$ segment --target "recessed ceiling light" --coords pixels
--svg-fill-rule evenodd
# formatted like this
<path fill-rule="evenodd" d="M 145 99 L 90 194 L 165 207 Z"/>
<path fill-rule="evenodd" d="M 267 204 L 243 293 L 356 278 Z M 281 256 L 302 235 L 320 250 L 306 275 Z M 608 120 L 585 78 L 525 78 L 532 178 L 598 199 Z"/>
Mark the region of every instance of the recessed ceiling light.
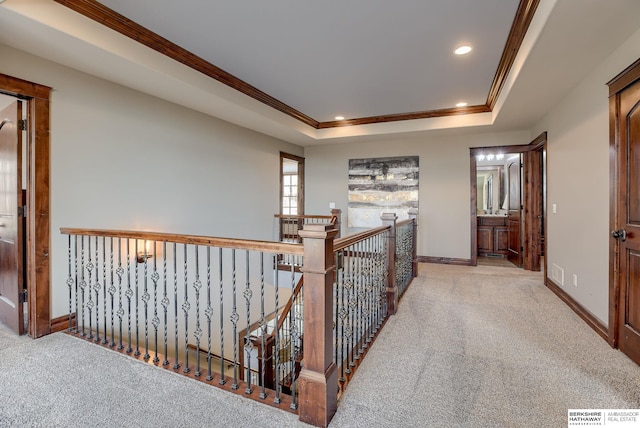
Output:
<path fill-rule="evenodd" d="M 343 120 L 346 118 L 343 116 L 335 116 L 335 120 L 341 121 L 339 120 Z"/>
<path fill-rule="evenodd" d="M 469 104 L 466 102 L 460 102 L 456 104 L 456 107 L 465 107 Z"/>
<path fill-rule="evenodd" d="M 473 49 L 469 46 L 464 45 L 466 46 L 461 46 L 457 48 L 454 52 L 455 54 L 460 55 L 464 55 L 470 52 Z"/>

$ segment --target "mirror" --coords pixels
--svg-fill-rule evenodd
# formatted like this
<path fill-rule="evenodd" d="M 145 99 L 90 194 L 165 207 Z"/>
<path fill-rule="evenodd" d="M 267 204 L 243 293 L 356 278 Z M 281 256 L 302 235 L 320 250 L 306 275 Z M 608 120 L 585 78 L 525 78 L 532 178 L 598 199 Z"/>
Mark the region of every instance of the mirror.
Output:
<path fill-rule="evenodd" d="M 488 166 L 476 166 L 477 186 L 477 209 L 478 214 L 495 214 L 500 213 L 504 205 L 506 192 L 505 185 L 504 169 L 503 165 L 492 165 Z"/>

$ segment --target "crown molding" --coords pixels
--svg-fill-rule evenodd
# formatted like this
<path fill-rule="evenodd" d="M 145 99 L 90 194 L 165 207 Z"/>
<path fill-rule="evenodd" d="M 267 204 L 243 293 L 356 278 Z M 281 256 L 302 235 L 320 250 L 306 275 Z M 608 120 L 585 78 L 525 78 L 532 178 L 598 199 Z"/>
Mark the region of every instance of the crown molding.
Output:
<path fill-rule="evenodd" d="M 320 122 L 299 111 L 181 47 L 94 0 L 53 0 L 58 3 L 145 46 L 158 52 L 246 95 L 315 129 L 323 129 L 391 122 L 491 112 L 495 105 L 509 73 L 540 0 L 521 0 L 487 98 L 486 104 L 464 107 L 391 114 L 334 121 Z"/>

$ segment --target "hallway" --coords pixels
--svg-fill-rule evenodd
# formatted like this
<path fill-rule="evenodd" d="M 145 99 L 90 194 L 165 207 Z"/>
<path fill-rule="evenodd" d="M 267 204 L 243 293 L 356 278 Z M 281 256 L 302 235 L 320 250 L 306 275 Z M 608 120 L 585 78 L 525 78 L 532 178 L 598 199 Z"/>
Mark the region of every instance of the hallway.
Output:
<path fill-rule="evenodd" d="M 388 321 L 343 396 L 330 427 L 499 427 L 566 426 L 568 408 L 640 408 L 640 368 L 618 351 L 611 348 L 542 283 L 542 274 L 509 268 L 420 264 L 420 273 L 404 295 L 397 314 Z M 61 333 L 36 340 L 12 337 L 0 328 L 0 382 L 4 396 L 0 411 L 0 426 L 129 426 L 133 427 L 170 426 L 206 426 L 271 427 L 303 426 L 296 416 L 162 370 Z"/>

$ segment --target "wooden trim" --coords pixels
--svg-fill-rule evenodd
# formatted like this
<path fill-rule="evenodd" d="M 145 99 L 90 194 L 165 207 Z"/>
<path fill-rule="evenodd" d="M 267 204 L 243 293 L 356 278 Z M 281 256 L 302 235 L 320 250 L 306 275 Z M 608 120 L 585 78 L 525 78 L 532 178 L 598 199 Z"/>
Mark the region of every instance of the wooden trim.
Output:
<path fill-rule="evenodd" d="M 441 117 L 481 113 L 491 112 L 491 109 L 485 105 L 477 105 L 475 106 L 459 107 L 417 112 L 393 114 L 367 117 L 337 121 L 319 122 L 317 129 L 322 129 L 349 126 L 353 126 L 380 123 Z"/>
<path fill-rule="evenodd" d="M 569 295 L 549 278 L 545 277 L 545 286 L 551 290 L 555 294 L 588 325 L 600 336 L 606 341 L 608 341 L 608 330 L 600 320 L 598 319 Z"/>
<path fill-rule="evenodd" d="M 471 256 L 470 263 L 471 266 L 477 266 L 477 258 L 478 254 L 477 247 L 477 166 L 476 155 L 473 150 L 470 150 L 470 205 L 470 227 L 471 231 L 470 240 L 471 249 L 470 252 Z"/>
<path fill-rule="evenodd" d="M 66 331 L 70 328 L 69 321 L 69 315 L 64 315 L 56 318 L 51 319 L 50 333 L 53 333 L 62 331 Z M 76 321 L 76 313 L 74 312 L 71 316 L 71 326 L 73 326 Z"/>
<path fill-rule="evenodd" d="M 619 229 L 618 224 L 618 201 L 620 200 L 619 171 L 620 142 L 619 131 L 619 118 L 617 113 L 619 110 L 620 98 L 617 94 L 609 98 L 609 213 L 609 229 L 610 231 Z M 619 240 L 609 239 L 609 246 L 609 345 L 615 348 L 618 348 L 619 325 L 617 321 L 619 314 L 620 285 L 618 277 L 619 267 Z"/>
<path fill-rule="evenodd" d="M 200 72 L 256 100 L 316 129 L 320 129 L 440 117 L 465 114 L 491 112 L 503 87 L 540 0 L 521 0 L 518 8 L 485 104 L 481 105 L 375 116 L 336 121 L 320 122 L 293 108 L 192 53 L 94 0 L 54 0 L 80 14 L 195 70 Z"/>
<path fill-rule="evenodd" d="M 73 10 L 105 26 L 160 53 L 244 94 L 300 121 L 315 128 L 319 127 L 317 121 L 251 85 L 153 32 L 94 0 L 55 0 L 56 2 Z"/>
<path fill-rule="evenodd" d="M 471 259 L 451 258 L 442 257 L 426 256 L 417 256 L 417 261 L 422 263 L 445 264 L 464 266 L 474 266 Z"/>
<path fill-rule="evenodd" d="M 487 98 L 486 104 L 490 111 L 493 110 L 522 43 L 539 3 L 539 0 L 521 0 L 504 49 Z"/>
<path fill-rule="evenodd" d="M 546 228 L 545 208 L 543 208 L 545 187 L 543 186 L 544 176 L 542 161 L 543 152 L 546 148 L 546 143 L 547 133 L 543 132 L 528 145 L 529 150 L 524 153 L 524 184 L 523 207 L 524 205 L 523 226 L 524 234 L 523 245 L 525 249 L 523 264 L 525 270 L 539 271 L 541 269 L 540 262 L 540 256 L 545 250 L 538 248 L 538 234 L 540 221 L 543 221 Z M 541 216 L 541 220 L 536 219 L 537 215 Z"/>
<path fill-rule="evenodd" d="M 28 128 L 29 137 L 27 143 L 27 198 L 28 202 L 26 235 L 27 241 L 27 261 L 26 265 L 27 275 L 29 335 L 35 338 L 51 333 L 50 308 L 50 264 L 49 260 L 50 238 L 50 128 L 50 93 L 52 88 L 0 73 L 0 92 L 27 100 Z"/>
<path fill-rule="evenodd" d="M 631 84 L 640 79 L 640 58 L 628 67 L 607 83 L 609 87 L 609 96 L 615 95 Z"/>
<path fill-rule="evenodd" d="M 279 212 L 282 213 L 283 185 L 283 159 L 295 160 L 298 164 L 298 214 L 304 215 L 305 196 L 304 198 L 305 190 L 305 158 L 287 153 L 283 152 L 280 152 L 280 170 L 279 174 L 280 180 L 279 196 L 280 194 L 279 205 Z"/>

